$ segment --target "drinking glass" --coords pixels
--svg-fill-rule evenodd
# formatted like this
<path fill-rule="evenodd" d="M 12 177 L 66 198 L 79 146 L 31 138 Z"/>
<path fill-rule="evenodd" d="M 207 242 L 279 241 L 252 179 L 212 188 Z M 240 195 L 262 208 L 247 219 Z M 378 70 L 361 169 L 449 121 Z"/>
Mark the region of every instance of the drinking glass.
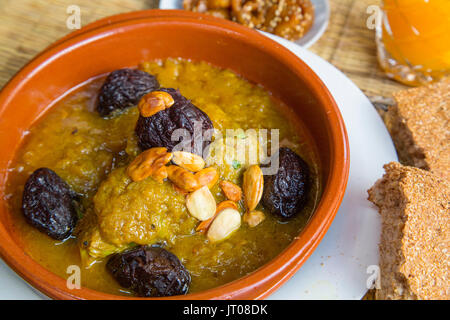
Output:
<path fill-rule="evenodd" d="M 450 0 L 384 0 L 381 9 L 382 16 L 377 26 L 376 31 L 377 50 L 379 63 L 389 77 L 406 84 L 415 86 L 438 80 L 443 77 L 450 75 Z"/>

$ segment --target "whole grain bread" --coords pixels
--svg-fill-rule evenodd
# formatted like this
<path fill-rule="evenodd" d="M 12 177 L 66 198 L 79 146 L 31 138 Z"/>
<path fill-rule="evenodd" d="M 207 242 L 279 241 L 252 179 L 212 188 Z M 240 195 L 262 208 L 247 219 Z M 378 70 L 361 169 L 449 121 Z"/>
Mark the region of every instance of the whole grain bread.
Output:
<path fill-rule="evenodd" d="M 394 161 L 384 166 L 386 172 L 369 191 L 369 200 L 378 206 L 382 221 L 382 233 L 380 243 L 380 264 L 381 288 L 375 292 L 378 299 L 450 299 L 450 185 L 446 180 L 427 171 L 402 165 Z"/>
<path fill-rule="evenodd" d="M 396 104 L 389 107 L 384 117 L 385 122 L 390 132 L 396 147 L 400 161 L 404 164 L 413 166 L 432 171 L 440 176 L 450 181 L 450 77 L 438 82 L 427 86 L 400 91 L 393 94 Z"/>

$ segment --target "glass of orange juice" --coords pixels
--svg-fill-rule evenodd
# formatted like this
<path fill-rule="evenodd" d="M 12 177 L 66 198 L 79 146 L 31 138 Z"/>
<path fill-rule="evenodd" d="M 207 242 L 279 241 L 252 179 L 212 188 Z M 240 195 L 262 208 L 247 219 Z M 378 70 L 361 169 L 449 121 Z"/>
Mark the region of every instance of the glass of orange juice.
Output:
<path fill-rule="evenodd" d="M 450 0 L 383 0 L 382 17 L 379 21 L 376 34 L 379 63 L 388 76 L 408 85 L 419 85 L 434 81 L 450 74 Z"/>

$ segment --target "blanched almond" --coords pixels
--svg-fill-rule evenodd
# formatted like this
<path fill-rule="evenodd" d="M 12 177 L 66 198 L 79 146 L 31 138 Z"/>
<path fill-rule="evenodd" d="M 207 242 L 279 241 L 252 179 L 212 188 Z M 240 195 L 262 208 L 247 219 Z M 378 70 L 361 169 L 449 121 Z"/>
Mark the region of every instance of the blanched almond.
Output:
<path fill-rule="evenodd" d="M 243 219 L 250 227 L 254 227 L 261 223 L 265 218 L 265 216 L 263 212 L 255 210 L 244 214 Z"/>
<path fill-rule="evenodd" d="M 223 210 L 227 208 L 231 208 L 237 210 L 237 204 L 234 202 L 230 200 L 227 200 L 220 202 L 217 206 L 215 214 L 213 217 L 207 220 L 203 221 L 197 226 L 196 231 L 201 232 L 205 232 L 208 228 L 214 219 L 217 215 L 219 213 Z"/>
<path fill-rule="evenodd" d="M 168 179 L 178 187 L 183 190 L 187 192 L 191 192 L 197 190 L 200 186 L 197 181 L 197 180 L 194 176 L 194 174 L 183 168 L 173 165 L 167 166 Z"/>
<path fill-rule="evenodd" d="M 174 151 L 173 153 L 173 157 L 172 161 L 177 165 L 193 172 L 197 172 L 201 170 L 205 167 L 205 162 L 201 156 L 192 153 L 181 151 Z"/>
<path fill-rule="evenodd" d="M 219 175 L 217 171 L 214 167 L 208 167 L 194 174 L 197 181 L 200 186 L 204 186 L 206 185 L 210 188 L 211 188 L 215 185 L 219 178 Z"/>
<path fill-rule="evenodd" d="M 261 199 L 263 192 L 264 181 L 262 171 L 258 165 L 253 165 L 248 168 L 244 174 L 243 181 L 243 186 L 244 198 L 246 206 L 249 212 L 255 209 Z"/>
<path fill-rule="evenodd" d="M 186 205 L 189 212 L 192 216 L 202 221 L 206 220 L 214 216 L 216 209 L 216 203 L 214 198 L 208 187 L 205 186 L 189 194 L 186 198 Z"/>
<path fill-rule="evenodd" d="M 235 231 L 240 227 L 241 223 L 241 217 L 240 213 L 236 210 L 231 208 L 228 208 L 221 211 L 215 218 L 211 224 L 209 228 L 207 233 L 207 237 L 211 242 L 215 242 L 223 240 L 227 238 Z"/>
<path fill-rule="evenodd" d="M 234 183 L 224 180 L 219 184 L 224 194 L 227 198 L 228 199 L 233 201 L 236 202 L 240 201 L 242 197 L 242 189 Z"/>

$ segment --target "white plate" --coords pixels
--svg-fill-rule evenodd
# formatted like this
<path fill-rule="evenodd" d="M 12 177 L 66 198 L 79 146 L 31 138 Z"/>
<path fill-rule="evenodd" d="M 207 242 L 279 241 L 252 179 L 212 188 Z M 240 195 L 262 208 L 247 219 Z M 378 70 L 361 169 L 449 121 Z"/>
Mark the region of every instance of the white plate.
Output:
<path fill-rule="evenodd" d="M 382 165 L 391 161 L 397 160 L 395 149 L 383 122 L 366 96 L 342 73 L 323 59 L 295 44 L 286 40 L 270 35 L 273 39 L 291 50 L 311 67 L 327 86 L 340 108 L 348 133 L 350 145 L 350 175 L 344 200 L 329 230 L 318 247 L 302 267 L 291 279 L 272 295 L 268 299 L 361 299 L 367 290 L 367 280 L 371 274 L 367 272 L 367 267 L 378 264 L 378 243 L 380 232 L 380 220 L 376 208 L 367 200 L 367 191 L 383 173 Z M 34 291 L 0 260 L 0 299 L 39 299 L 43 297 Z"/>
<path fill-rule="evenodd" d="M 329 5 L 328 0 L 311 0 L 314 6 L 315 10 L 315 15 L 313 24 L 311 28 L 305 35 L 305 36 L 294 42 L 306 48 L 310 46 L 320 38 L 325 31 L 327 27 L 330 16 L 330 9 Z M 160 0 L 159 9 L 183 9 L 183 0 Z"/>

